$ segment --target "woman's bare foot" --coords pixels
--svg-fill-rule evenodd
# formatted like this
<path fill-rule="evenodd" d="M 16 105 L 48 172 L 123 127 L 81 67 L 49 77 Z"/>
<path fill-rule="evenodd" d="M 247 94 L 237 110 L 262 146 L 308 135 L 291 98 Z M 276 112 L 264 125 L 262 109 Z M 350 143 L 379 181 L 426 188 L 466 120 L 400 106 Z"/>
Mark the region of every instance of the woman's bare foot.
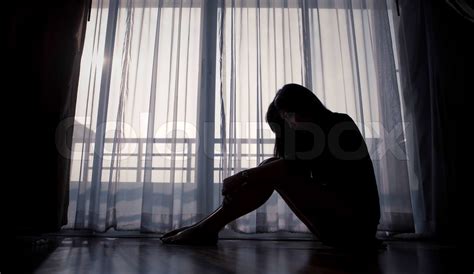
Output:
<path fill-rule="evenodd" d="M 198 226 L 192 226 L 178 229 L 180 231 L 172 231 L 166 234 L 160 238 L 163 244 L 167 244 L 190 245 L 216 245 L 218 238 L 218 234 L 209 232 L 202 229 Z M 165 237 L 169 233 L 170 235 Z"/>
<path fill-rule="evenodd" d="M 160 237 L 158 238 L 162 239 L 175 235 L 180 232 L 190 227 L 191 226 L 183 226 L 183 227 L 173 230 L 164 234 Z"/>

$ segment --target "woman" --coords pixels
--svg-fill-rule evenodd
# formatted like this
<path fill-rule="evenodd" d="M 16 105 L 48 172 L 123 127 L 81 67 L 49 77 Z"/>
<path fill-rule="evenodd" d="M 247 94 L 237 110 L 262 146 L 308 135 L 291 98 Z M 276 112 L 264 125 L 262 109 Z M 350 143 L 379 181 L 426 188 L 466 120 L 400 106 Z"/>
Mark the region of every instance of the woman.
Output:
<path fill-rule="evenodd" d="M 267 112 L 266 119 L 276 136 L 274 156 L 264 161 L 257 167 L 246 170 L 224 179 L 222 194 L 224 198 L 222 205 L 214 212 L 196 224 L 169 232 L 161 237 L 162 243 L 203 245 L 216 244 L 218 232 L 229 222 L 256 209 L 264 203 L 271 195 L 275 189 L 298 217 L 324 244 L 339 247 L 377 247 L 379 242 L 375 235 L 380 216 L 378 193 L 372 163 L 363 138 L 353 120 L 346 114 L 334 113 L 327 109 L 311 91 L 297 84 L 287 84 L 278 91 Z"/>

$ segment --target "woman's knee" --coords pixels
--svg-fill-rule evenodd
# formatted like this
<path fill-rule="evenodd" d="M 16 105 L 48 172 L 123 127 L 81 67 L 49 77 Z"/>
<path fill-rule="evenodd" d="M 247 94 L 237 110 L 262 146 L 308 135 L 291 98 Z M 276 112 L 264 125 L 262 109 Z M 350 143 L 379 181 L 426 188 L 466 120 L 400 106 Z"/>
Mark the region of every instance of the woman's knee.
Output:
<path fill-rule="evenodd" d="M 261 166 L 272 162 L 281 159 L 277 157 L 272 157 L 267 159 L 266 159 L 261 162 L 258 166 Z"/>
<path fill-rule="evenodd" d="M 238 208 L 241 210 L 245 210 L 254 209 L 258 207 L 268 200 L 272 194 L 274 190 L 270 185 L 264 184 L 248 184 L 242 187 L 237 191 L 230 194 L 224 195 L 223 203 L 223 207 L 228 208 Z"/>

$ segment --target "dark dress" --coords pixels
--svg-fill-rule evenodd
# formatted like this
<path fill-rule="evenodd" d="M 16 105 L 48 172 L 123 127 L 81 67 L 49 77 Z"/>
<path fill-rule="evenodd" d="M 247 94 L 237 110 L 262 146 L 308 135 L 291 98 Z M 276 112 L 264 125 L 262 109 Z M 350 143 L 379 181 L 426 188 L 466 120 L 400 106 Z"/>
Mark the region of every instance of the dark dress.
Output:
<path fill-rule="evenodd" d="M 315 202 L 313 206 L 307 206 L 304 213 L 314 224 L 322 241 L 332 245 L 345 244 L 352 242 L 359 242 L 364 243 L 374 238 L 380 217 L 379 198 L 373 166 L 363 137 L 354 121 L 347 114 L 332 113 L 330 119 L 325 124 L 319 126 L 320 130 L 297 130 L 290 134 L 295 134 L 294 148 L 287 144 L 284 158 L 288 159 L 290 174 L 304 174 L 315 187 L 316 195 L 335 194 L 337 200 L 334 204 L 330 203 L 326 206 Z M 309 193 L 312 188 L 308 187 Z"/>

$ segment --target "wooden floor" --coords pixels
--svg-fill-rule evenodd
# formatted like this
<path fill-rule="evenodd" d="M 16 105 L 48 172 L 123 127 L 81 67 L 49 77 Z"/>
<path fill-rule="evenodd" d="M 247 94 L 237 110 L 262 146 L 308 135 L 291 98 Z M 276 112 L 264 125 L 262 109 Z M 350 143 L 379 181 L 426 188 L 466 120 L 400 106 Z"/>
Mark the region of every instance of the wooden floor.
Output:
<path fill-rule="evenodd" d="M 320 242 L 308 240 L 278 241 L 272 240 L 220 240 L 216 247 L 197 247 L 162 245 L 158 238 L 102 238 L 66 237 L 58 241 L 58 246 L 36 269 L 37 273 L 181 273 L 189 274 L 194 273 L 246 273 L 272 274 L 281 273 L 457 273 L 457 249 L 451 246 L 431 243 L 392 241 L 386 242 L 387 248 L 374 256 L 362 257 L 340 251 L 324 246 Z"/>

